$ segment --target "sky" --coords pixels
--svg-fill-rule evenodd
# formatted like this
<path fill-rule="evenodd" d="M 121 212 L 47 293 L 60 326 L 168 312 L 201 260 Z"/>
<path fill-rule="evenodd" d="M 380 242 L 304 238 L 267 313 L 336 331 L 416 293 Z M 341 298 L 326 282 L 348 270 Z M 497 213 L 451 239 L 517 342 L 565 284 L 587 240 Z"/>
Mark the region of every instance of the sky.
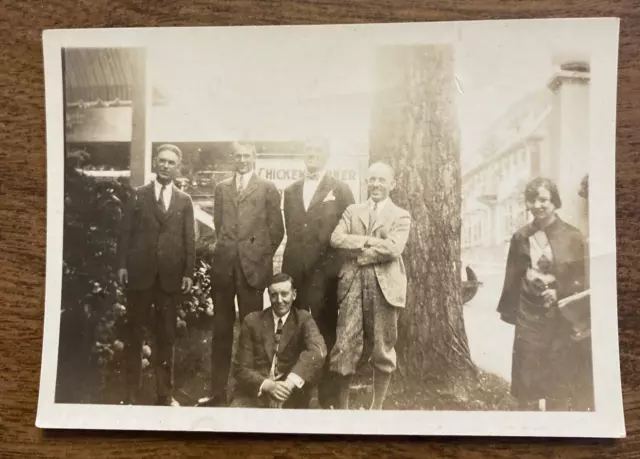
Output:
<path fill-rule="evenodd" d="M 456 74 L 459 86 L 456 103 L 461 133 L 462 162 L 471 161 L 488 128 L 514 103 L 531 91 L 544 87 L 553 73 L 552 58 L 557 53 L 576 53 L 571 48 L 570 31 L 557 27 L 533 27 L 530 22 L 520 27 L 507 23 L 474 22 L 449 28 L 427 36 L 422 29 L 411 29 L 407 33 L 381 36 L 340 29 L 329 32 L 316 29 L 303 33 L 282 28 L 264 34 L 238 33 L 211 35 L 195 33 L 156 39 L 148 48 L 152 82 L 169 100 L 169 106 L 154 109 L 154 138 L 170 135 L 174 141 L 205 141 L 245 139 L 262 140 L 299 140 L 309 137 L 327 136 L 336 153 L 366 150 L 373 96 L 375 89 L 373 65 L 376 45 L 389 42 L 412 43 L 452 42 L 455 46 Z"/>

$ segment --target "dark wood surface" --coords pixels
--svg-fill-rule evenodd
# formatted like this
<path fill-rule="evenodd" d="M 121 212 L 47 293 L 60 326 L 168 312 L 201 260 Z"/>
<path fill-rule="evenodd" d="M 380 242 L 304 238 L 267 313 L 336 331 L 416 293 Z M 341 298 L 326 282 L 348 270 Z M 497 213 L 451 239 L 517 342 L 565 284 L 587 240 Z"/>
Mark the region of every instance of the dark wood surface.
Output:
<path fill-rule="evenodd" d="M 1 1 L 0 15 L 0 193 L 0 458 L 52 457 L 192 457 L 209 456 L 253 458 L 335 457 L 476 458 L 640 458 L 640 315 L 637 304 L 640 287 L 639 199 L 640 89 L 640 3 L 633 1 L 484 0 L 471 2 L 449 1 L 380 0 L 375 2 L 337 0 L 320 2 L 302 1 L 234 1 L 206 2 L 198 0 L 89 0 Z M 34 427 L 38 391 L 42 336 L 45 269 L 46 180 L 44 98 L 41 31 L 46 28 L 275 24 L 296 24 L 525 18 L 548 17 L 613 16 L 622 17 L 619 80 L 617 152 L 617 214 L 620 351 L 628 438 L 619 441 L 444 438 L 378 438 L 146 433 L 116 432 L 45 432 Z"/>

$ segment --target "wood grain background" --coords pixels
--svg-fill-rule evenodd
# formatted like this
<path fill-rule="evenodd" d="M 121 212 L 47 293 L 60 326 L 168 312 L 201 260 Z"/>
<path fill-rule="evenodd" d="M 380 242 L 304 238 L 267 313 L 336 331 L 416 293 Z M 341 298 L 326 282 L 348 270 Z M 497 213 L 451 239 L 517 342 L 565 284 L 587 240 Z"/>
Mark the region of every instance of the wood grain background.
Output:
<path fill-rule="evenodd" d="M 637 198 L 640 180 L 640 157 L 637 150 L 640 139 L 640 66 L 636 65 L 640 52 L 640 1 L 546 0 L 415 1 L 411 0 L 347 1 L 230 1 L 208 2 L 197 0 L 82 0 L 16 1 L 0 0 L 0 189 L 0 458 L 50 457 L 106 457 L 117 458 L 221 456 L 251 458 L 339 457 L 466 458 L 640 458 L 640 314 L 637 309 L 640 274 L 640 202 Z M 622 17 L 619 78 L 617 149 L 617 214 L 620 351 L 628 438 L 620 441 L 447 438 L 333 437 L 103 432 L 46 432 L 35 428 L 42 336 L 45 265 L 46 180 L 44 99 L 41 30 L 51 28 L 334 23 L 499 19 L 541 17 L 576 17 L 580 16 L 615 16 Z"/>

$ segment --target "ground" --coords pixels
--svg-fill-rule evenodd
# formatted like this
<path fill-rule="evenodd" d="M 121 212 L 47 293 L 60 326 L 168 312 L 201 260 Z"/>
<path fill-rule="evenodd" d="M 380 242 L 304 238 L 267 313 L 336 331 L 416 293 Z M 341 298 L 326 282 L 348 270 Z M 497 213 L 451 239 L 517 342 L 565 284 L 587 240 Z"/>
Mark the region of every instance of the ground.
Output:
<path fill-rule="evenodd" d="M 511 377 L 511 363 L 514 334 L 514 327 L 500 320 L 496 311 L 502 288 L 504 277 L 504 264 L 474 262 L 473 267 L 480 280 L 483 284 L 476 295 L 464 308 L 464 320 L 472 358 L 476 365 L 486 371 L 494 374 L 509 381 Z"/>
<path fill-rule="evenodd" d="M 485 285 L 471 302 L 465 306 L 465 320 L 472 356 L 479 368 L 478 380 L 465 383 L 464 399 L 440 392 L 435 388 L 413 384 L 401 387 L 396 381 L 392 381 L 388 398 L 385 403 L 385 409 L 396 410 L 510 410 L 514 408 L 514 401 L 509 395 L 510 358 L 513 333 L 509 326 L 500 322 L 495 311 L 495 296 L 502 279 L 485 277 Z M 208 396 L 210 371 L 211 333 L 205 330 L 190 330 L 181 337 L 176 346 L 176 387 L 175 398 L 182 406 L 194 406 L 200 398 Z M 102 389 L 91 397 L 93 403 L 121 404 L 124 399 L 125 393 L 124 379 L 120 366 L 116 363 Z M 351 405 L 353 409 L 364 409 L 369 406 L 371 398 L 371 375 L 365 371 L 353 383 Z M 154 376 L 151 365 L 144 373 L 143 391 L 145 395 L 139 402 L 143 404 L 152 404 L 155 398 Z M 236 323 L 236 338 L 239 329 Z"/>

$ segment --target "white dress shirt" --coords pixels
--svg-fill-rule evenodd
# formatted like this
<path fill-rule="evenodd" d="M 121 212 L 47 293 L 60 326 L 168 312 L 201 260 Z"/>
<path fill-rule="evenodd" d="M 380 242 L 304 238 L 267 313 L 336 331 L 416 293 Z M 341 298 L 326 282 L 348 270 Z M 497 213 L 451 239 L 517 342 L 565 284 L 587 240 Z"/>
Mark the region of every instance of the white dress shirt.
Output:
<path fill-rule="evenodd" d="M 277 315 L 272 309 L 272 313 L 274 320 L 274 332 L 277 332 L 277 328 L 278 320 L 280 319 L 282 320 L 283 328 L 289 316 L 291 311 L 289 310 L 286 314 L 281 317 L 277 316 Z"/>
<path fill-rule="evenodd" d="M 235 182 L 236 190 L 237 190 L 239 184 L 239 180 L 240 180 L 239 176 L 242 176 L 243 182 L 243 191 L 246 189 L 249 182 L 252 176 L 254 171 L 250 169 L 250 171 L 244 174 L 241 174 L 236 172 L 235 178 Z"/>
<path fill-rule="evenodd" d="M 383 209 L 387 204 L 390 200 L 388 197 L 378 202 L 377 201 L 377 206 L 376 208 L 376 204 L 370 197 L 368 200 L 368 204 L 370 212 L 377 218 L 380 214 Z M 375 207 L 375 211 L 374 210 Z"/>
<path fill-rule="evenodd" d="M 165 188 L 163 196 L 163 200 L 165 205 L 165 209 L 168 210 L 170 205 L 173 189 L 173 182 L 170 182 Z M 154 183 L 155 187 L 155 196 L 156 202 L 159 200 L 161 191 L 163 185 L 156 180 Z"/>
<path fill-rule="evenodd" d="M 529 237 L 530 245 L 530 252 L 531 262 L 532 266 L 538 268 L 538 264 L 540 260 L 543 256 L 549 261 L 553 261 L 553 253 L 549 242 L 546 233 L 542 230 L 536 231 L 536 233 Z"/>
<path fill-rule="evenodd" d="M 303 183 L 303 200 L 305 211 L 308 210 L 309 206 L 314 195 L 319 185 L 325 174 L 325 170 L 317 171 L 317 179 L 312 179 L 306 176 L 305 177 Z"/>
<path fill-rule="evenodd" d="M 294 373 L 289 373 L 286 378 L 286 381 L 292 389 L 294 385 L 299 388 L 302 388 L 305 382 L 301 377 Z M 278 319 L 282 319 L 283 328 L 289 316 L 291 311 L 287 312 L 286 314 L 281 317 L 277 316 L 272 309 L 272 313 L 274 320 L 274 334 L 277 330 Z M 262 395 L 263 386 L 267 379 L 265 379 L 262 383 L 259 389 L 258 397 Z"/>

